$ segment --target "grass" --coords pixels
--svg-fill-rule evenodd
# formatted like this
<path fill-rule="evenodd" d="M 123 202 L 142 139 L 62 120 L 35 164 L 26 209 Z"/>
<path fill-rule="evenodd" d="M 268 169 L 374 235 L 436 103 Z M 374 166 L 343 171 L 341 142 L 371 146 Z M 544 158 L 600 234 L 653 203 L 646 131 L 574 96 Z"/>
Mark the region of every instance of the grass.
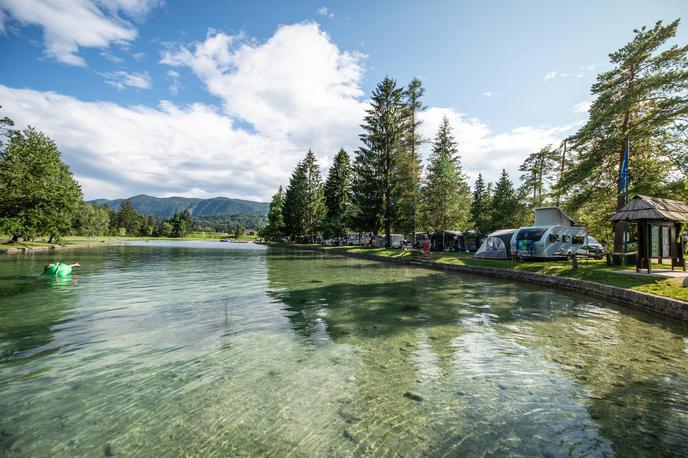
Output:
<path fill-rule="evenodd" d="M 688 288 L 681 285 L 685 279 L 671 278 L 644 277 L 614 272 L 615 270 L 628 269 L 632 271 L 633 267 L 608 267 L 605 260 L 580 260 L 577 269 L 573 269 L 571 263 L 566 261 L 519 262 L 500 260 L 477 259 L 468 253 L 449 253 L 439 252 L 426 257 L 418 258 L 427 261 L 457 265 L 480 266 L 524 271 L 555 276 L 568 277 L 635 290 L 688 302 Z M 325 250 L 335 250 L 353 253 L 363 253 L 386 257 L 404 258 L 413 259 L 413 254 L 395 249 L 359 247 L 329 247 Z M 655 264 L 652 268 L 659 269 L 668 267 Z"/>

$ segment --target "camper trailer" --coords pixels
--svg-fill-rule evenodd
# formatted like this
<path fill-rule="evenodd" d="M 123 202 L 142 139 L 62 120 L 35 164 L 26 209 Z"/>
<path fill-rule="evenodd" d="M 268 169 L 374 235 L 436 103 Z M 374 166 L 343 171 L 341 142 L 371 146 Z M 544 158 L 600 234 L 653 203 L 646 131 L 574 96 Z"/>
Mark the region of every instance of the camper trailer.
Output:
<path fill-rule="evenodd" d="M 552 259 L 565 258 L 569 255 L 580 252 L 581 248 L 587 245 L 587 230 L 583 227 L 575 226 L 575 221 L 557 207 L 544 207 L 535 209 L 534 226 L 519 228 L 512 238 L 511 243 L 511 249 L 513 256 L 519 258 L 548 258 Z"/>
<path fill-rule="evenodd" d="M 556 226 L 537 226 L 520 228 L 513 236 L 511 242 L 511 251 L 514 257 L 521 259 L 524 258 L 565 258 L 569 255 L 580 252 L 578 251 L 587 244 L 587 230 L 582 227 L 554 225 Z"/>

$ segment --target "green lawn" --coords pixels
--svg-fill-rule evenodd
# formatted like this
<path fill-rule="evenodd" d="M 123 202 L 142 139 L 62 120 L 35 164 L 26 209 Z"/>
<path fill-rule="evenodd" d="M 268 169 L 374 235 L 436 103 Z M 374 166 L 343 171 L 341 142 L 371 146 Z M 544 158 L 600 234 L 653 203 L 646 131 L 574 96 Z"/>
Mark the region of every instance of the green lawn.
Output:
<path fill-rule="evenodd" d="M 688 302 L 688 288 L 682 286 L 683 279 L 662 279 L 654 277 L 643 277 L 617 273 L 612 271 L 622 269 L 618 267 L 609 267 L 604 260 L 580 260 L 577 269 L 573 269 L 571 263 L 567 261 L 519 262 L 499 260 L 476 259 L 469 253 L 433 253 L 429 256 L 418 259 L 449 264 L 491 267 L 518 270 L 556 276 L 569 277 L 645 292 Z M 354 247 L 328 247 L 327 250 L 336 250 L 354 253 L 365 253 L 381 256 L 410 258 L 414 257 L 410 252 L 403 253 L 397 249 Z M 662 267 L 655 264 L 655 268 Z M 634 267 L 626 267 L 632 270 Z"/>

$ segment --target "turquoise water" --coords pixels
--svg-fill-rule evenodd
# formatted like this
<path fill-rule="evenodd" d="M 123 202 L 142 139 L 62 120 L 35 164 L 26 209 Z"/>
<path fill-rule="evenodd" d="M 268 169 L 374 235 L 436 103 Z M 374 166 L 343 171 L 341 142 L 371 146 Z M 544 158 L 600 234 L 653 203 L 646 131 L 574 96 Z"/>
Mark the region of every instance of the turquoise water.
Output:
<path fill-rule="evenodd" d="M 56 258 L 53 253 L 0 257 L 0 456 L 483 456 L 607 456 L 686 455 L 688 439 L 688 333 L 681 324 L 574 294 L 482 278 L 388 265 L 311 252 L 288 251 L 214 242 L 161 242 L 59 252 L 59 261 L 82 264 L 71 278 L 56 281 L 39 277 L 43 265 Z"/>

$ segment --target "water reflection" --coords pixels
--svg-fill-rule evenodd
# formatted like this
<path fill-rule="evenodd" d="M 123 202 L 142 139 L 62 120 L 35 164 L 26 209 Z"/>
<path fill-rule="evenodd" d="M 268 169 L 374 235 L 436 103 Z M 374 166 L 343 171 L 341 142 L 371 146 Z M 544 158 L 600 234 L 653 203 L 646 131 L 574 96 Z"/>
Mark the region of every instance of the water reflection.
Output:
<path fill-rule="evenodd" d="M 108 248 L 61 254 L 83 265 L 68 285 L 54 286 L 31 275 L 47 258 L 0 259 L 0 349 L 0 455 L 43 456 L 96 456 L 100 455 L 193 456 L 327 456 L 606 455 L 679 454 L 687 437 L 688 363 L 683 331 L 673 323 L 577 296 L 527 286 L 312 253 L 202 244 L 168 243 Z"/>

